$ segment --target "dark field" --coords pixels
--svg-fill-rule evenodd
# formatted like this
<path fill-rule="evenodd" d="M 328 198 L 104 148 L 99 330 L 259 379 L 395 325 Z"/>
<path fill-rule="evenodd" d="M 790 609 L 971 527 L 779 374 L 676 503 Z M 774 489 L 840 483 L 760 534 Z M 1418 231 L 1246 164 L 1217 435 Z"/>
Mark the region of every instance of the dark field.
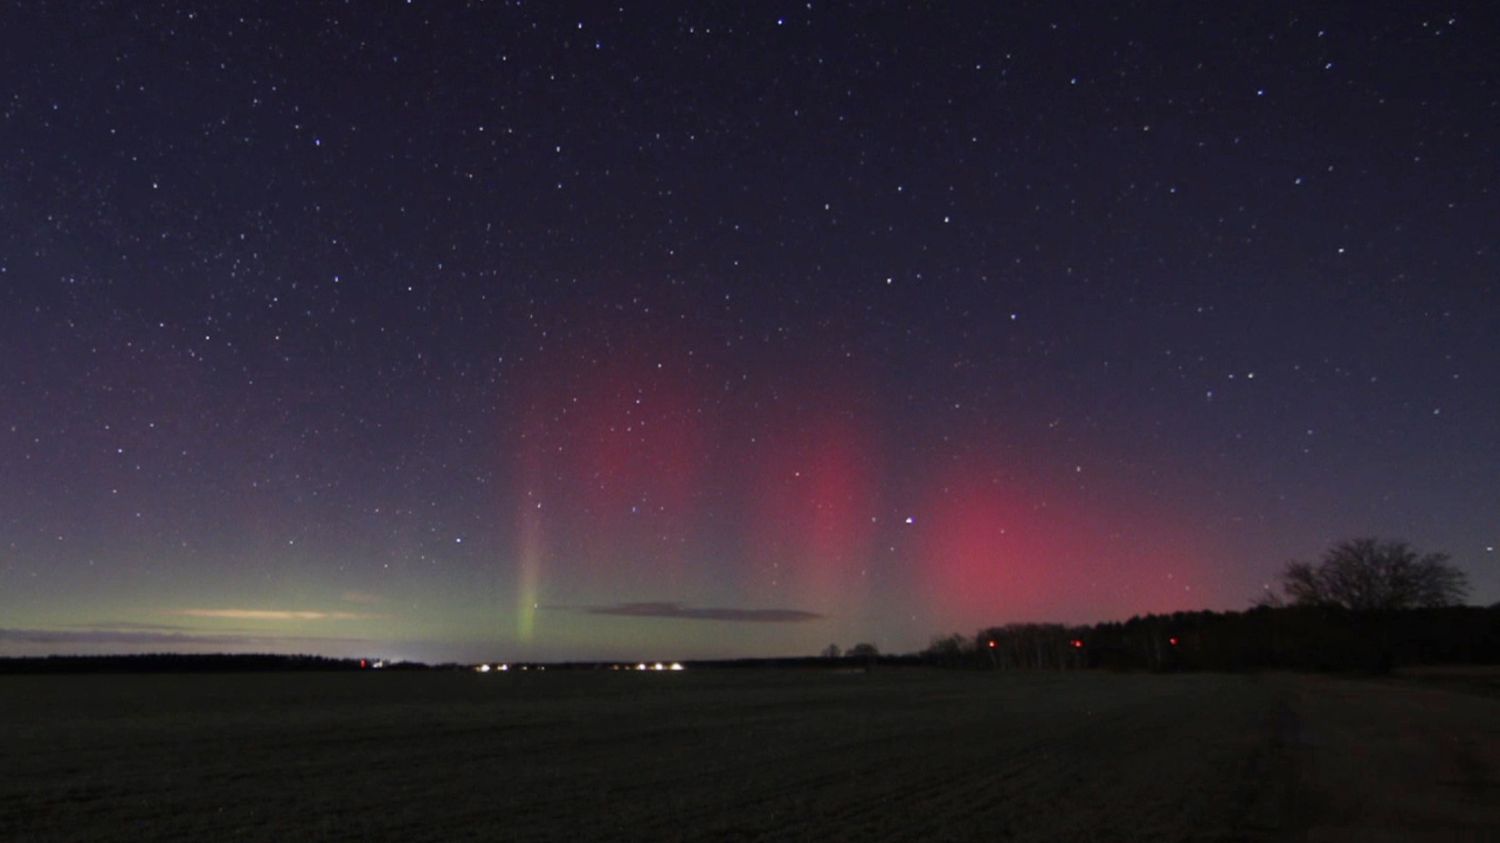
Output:
<path fill-rule="evenodd" d="M 1154 840 L 1500 838 L 1500 701 L 1491 696 L 1399 684 L 1283 676 L 950 673 L 892 668 L 869 673 L 744 671 L 664 673 L 403 673 L 0 677 L 0 840 L 397 839 L 401 840 L 800 839 Z"/>

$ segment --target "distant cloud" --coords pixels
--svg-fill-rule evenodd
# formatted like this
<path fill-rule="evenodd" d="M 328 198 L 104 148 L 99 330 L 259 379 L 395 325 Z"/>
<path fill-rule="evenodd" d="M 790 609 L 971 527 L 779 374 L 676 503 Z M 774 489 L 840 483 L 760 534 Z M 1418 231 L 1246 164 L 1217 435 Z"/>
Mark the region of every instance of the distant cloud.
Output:
<path fill-rule="evenodd" d="M 211 609 L 189 608 L 173 611 L 168 614 L 191 617 L 245 620 L 357 620 L 384 619 L 385 615 L 336 611 L 277 610 L 251 609 Z"/>
<path fill-rule="evenodd" d="M 342 636 L 279 634 L 280 629 L 248 624 L 225 628 L 204 629 L 200 626 L 129 621 L 93 621 L 43 628 L 0 628 L 0 656 L 150 652 L 315 652 L 324 654 L 362 655 L 378 642 L 373 639 Z M 251 609 L 216 609 L 188 608 L 163 612 L 167 615 L 188 618 L 216 618 L 255 622 L 272 621 L 308 621 L 377 619 L 389 616 L 348 612 Z"/>
<path fill-rule="evenodd" d="M 346 591 L 341 595 L 341 599 L 345 602 L 353 603 L 363 605 L 372 605 L 384 602 L 383 596 L 367 592 L 350 590 L 352 591 Z"/>
<path fill-rule="evenodd" d="M 620 604 L 573 607 L 580 611 L 595 615 L 713 621 L 768 623 L 798 623 L 823 619 L 824 615 L 800 610 L 780 608 L 762 609 L 745 609 L 710 607 L 695 608 L 672 602 L 629 602 Z"/>
<path fill-rule="evenodd" d="M 28 629 L 0 628 L 0 645 L 40 645 L 55 649 L 61 647 L 90 649 L 99 647 L 140 646 L 199 649 L 204 647 L 227 648 L 264 647 L 288 644 L 356 642 L 360 639 L 338 638 L 320 638 L 207 634 L 121 628 L 79 629 Z"/>
<path fill-rule="evenodd" d="M 164 624 L 123 621 L 104 621 L 63 625 L 69 629 L 76 629 L 94 631 L 131 631 L 172 632 L 191 631 L 198 628 L 179 624 Z"/>

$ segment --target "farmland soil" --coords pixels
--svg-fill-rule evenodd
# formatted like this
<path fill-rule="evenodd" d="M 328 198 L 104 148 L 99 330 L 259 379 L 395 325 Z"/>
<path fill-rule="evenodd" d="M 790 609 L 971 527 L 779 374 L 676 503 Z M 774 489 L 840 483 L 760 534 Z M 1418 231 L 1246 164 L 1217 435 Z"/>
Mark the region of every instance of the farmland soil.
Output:
<path fill-rule="evenodd" d="M 1235 840 L 1495 839 L 1500 836 L 1500 698 L 1413 685 L 1296 676 L 1012 674 L 892 669 L 853 674 L 813 671 L 458 673 L 376 673 L 0 677 L 0 841 L 139 840 Z"/>

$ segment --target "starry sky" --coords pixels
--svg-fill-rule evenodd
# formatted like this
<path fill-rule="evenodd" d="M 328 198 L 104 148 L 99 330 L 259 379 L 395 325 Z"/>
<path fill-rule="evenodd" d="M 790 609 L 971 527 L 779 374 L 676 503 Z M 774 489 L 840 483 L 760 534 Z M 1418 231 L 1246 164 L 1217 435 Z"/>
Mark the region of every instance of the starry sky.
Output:
<path fill-rule="evenodd" d="M 1500 56 L 1500 17 L 1491 3 L 955 3 L 371 3 L 6 3 L 0 26 L 0 654 L 239 650 L 446 660 L 745 656 L 816 653 L 831 642 L 909 652 L 938 634 L 1015 621 L 1087 622 L 1182 609 L 1246 609 L 1290 558 L 1312 559 L 1337 539 L 1373 534 L 1448 553 L 1470 574 L 1472 603 L 1500 601 Z"/>

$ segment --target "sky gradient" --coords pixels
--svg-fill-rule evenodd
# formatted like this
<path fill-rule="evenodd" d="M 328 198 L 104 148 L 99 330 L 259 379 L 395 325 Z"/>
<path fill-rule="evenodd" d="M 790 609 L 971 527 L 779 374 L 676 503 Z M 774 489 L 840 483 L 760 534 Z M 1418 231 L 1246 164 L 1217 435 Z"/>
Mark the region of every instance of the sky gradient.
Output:
<path fill-rule="evenodd" d="M 1500 601 L 1500 58 L 1500 21 L 1489 3 L 1174 8 L 1155 4 L 804 4 L 299 3 L 262 6 L 18 3 L 0 18 L 0 653 L 265 650 L 422 659 L 676 658 L 816 653 L 830 643 L 912 651 L 936 634 L 1016 621 L 1086 622 L 1183 609 L 1245 609 L 1290 558 L 1311 559 L 1336 540 L 1370 534 L 1447 552 L 1470 576 L 1472 603 Z"/>

